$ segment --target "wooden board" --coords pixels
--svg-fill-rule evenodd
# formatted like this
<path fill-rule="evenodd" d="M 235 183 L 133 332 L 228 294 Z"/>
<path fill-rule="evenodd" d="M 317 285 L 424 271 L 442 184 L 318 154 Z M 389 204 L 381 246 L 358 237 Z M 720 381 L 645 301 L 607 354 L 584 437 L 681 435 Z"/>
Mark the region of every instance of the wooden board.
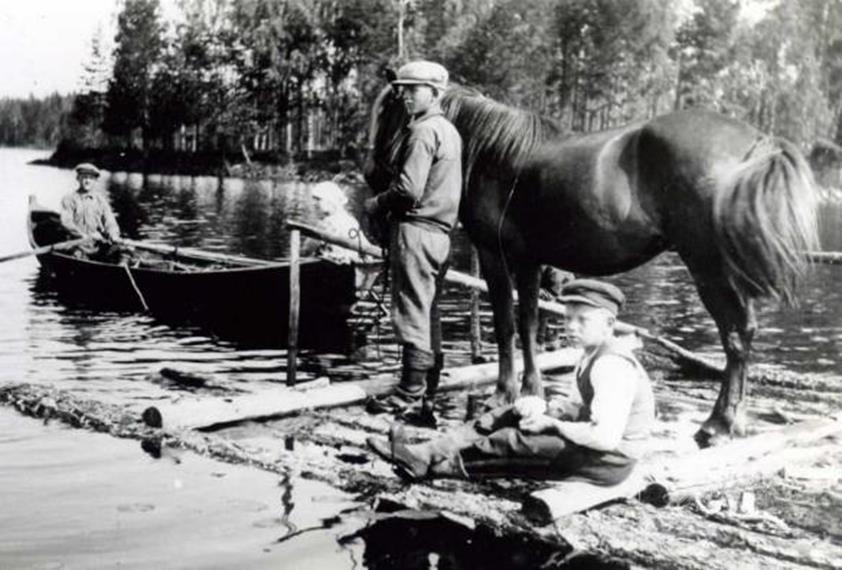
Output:
<path fill-rule="evenodd" d="M 646 488 L 649 483 L 643 475 L 641 469 L 636 469 L 626 480 L 617 485 L 607 486 L 599 486 L 581 481 L 562 481 L 554 484 L 550 487 L 532 493 L 525 498 L 522 504 L 522 512 L 530 521 L 540 525 L 545 525 L 567 515 L 583 511 L 610 502 L 635 496 Z"/>

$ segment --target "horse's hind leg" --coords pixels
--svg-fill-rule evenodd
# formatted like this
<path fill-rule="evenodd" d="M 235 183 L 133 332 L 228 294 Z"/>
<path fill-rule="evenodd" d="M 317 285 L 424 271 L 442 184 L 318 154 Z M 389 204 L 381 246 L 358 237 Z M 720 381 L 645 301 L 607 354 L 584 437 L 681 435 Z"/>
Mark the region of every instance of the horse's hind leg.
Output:
<path fill-rule="evenodd" d="M 521 394 L 543 396 L 543 390 L 541 374 L 535 362 L 537 330 L 539 322 L 538 303 L 540 276 L 541 269 L 539 265 L 525 265 L 518 268 L 517 272 L 518 302 L 518 330 L 521 341 L 524 360 L 524 373 Z"/>
<path fill-rule="evenodd" d="M 513 402 L 519 396 L 514 361 L 514 352 L 515 348 L 514 339 L 514 321 L 512 291 L 512 284 L 504 263 L 496 250 L 478 247 L 479 258 L 483 275 L 488 285 L 490 299 L 493 311 L 495 332 L 499 357 L 498 367 L 499 373 L 495 393 L 486 404 L 487 407 L 495 407 Z"/>
<path fill-rule="evenodd" d="M 756 327 L 756 319 L 752 300 L 743 298 L 727 281 L 723 275 L 713 279 L 696 275 L 701 299 L 715 320 L 726 355 L 726 367 L 719 394 L 710 417 L 704 423 L 696 435 L 696 439 L 700 446 L 714 445 L 719 438 L 745 434 L 745 400 L 748 383 L 747 374 L 752 342 Z"/>

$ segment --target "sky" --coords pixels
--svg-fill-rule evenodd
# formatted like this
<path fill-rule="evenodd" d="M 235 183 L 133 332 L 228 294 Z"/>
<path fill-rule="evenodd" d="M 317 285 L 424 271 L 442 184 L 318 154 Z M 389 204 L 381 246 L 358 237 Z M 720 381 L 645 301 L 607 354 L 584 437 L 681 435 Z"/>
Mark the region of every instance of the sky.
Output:
<path fill-rule="evenodd" d="M 120 0 L 0 0 L 0 97 L 42 97 L 57 91 L 64 94 L 79 90 L 84 71 L 84 66 L 90 59 L 92 39 L 100 29 L 104 42 L 112 42 L 116 27 L 116 18 L 120 4 Z M 174 0 L 165 0 L 161 2 L 165 12 L 174 4 Z"/>
<path fill-rule="evenodd" d="M 64 94 L 79 90 L 84 71 L 84 65 L 90 58 L 92 39 L 100 29 L 104 42 L 111 42 L 116 29 L 116 18 L 119 8 L 120 0 L 0 0 L 0 97 L 42 97 L 57 91 Z M 162 0 L 163 14 L 172 13 L 175 0 Z M 759 5 L 768 5 L 771 0 L 749 0 L 750 12 Z"/>
<path fill-rule="evenodd" d="M 111 36 L 117 13 L 117 0 L 0 0 L 0 97 L 25 97 L 31 94 L 41 97 L 54 92 L 67 93 L 78 89 L 83 72 L 83 65 L 89 60 L 92 39 L 100 25 Z"/>

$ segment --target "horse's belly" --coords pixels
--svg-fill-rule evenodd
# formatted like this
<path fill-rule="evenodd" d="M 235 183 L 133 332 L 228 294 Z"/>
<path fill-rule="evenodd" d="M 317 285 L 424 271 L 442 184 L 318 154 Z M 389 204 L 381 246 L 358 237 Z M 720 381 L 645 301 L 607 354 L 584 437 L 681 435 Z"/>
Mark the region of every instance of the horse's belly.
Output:
<path fill-rule="evenodd" d="M 538 238 L 534 244 L 540 263 L 557 267 L 579 274 L 590 275 L 609 275 L 627 271 L 648 261 L 665 249 L 665 244 L 659 237 L 648 232 L 623 232 L 611 234 L 605 234 L 601 232 L 579 232 L 573 230 L 569 232 L 552 232 Z"/>

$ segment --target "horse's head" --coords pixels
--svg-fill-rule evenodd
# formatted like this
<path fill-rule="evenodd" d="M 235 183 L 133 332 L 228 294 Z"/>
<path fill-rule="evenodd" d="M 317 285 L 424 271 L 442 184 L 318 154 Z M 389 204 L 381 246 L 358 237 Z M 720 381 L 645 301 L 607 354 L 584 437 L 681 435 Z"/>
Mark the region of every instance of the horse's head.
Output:
<path fill-rule="evenodd" d="M 391 86 L 387 86 L 380 92 L 373 106 L 370 125 L 368 151 L 364 168 L 364 174 L 366 181 L 375 194 L 385 191 L 393 180 L 397 169 L 403 127 L 408 123 L 409 117 L 404 104 L 398 94 Z"/>

